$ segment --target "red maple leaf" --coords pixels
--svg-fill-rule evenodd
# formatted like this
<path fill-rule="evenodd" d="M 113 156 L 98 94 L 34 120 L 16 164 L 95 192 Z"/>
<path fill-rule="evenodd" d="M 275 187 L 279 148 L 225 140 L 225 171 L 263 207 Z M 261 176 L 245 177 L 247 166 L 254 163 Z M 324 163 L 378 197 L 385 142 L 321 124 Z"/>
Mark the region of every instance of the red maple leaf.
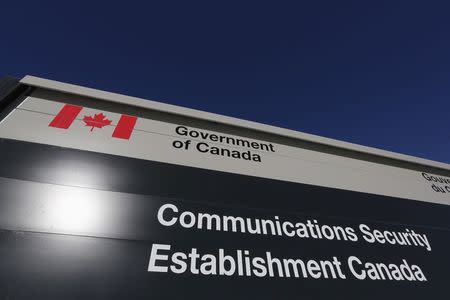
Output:
<path fill-rule="evenodd" d="M 91 126 L 91 130 L 92 132 L 95 127 L 100 128 L 101 128 L 105 126 L 110 125 L 112 121 L 106 118 L 106 116 L 102 113 L 98 113 L 100 114 L 95 114 L 94 117 L 90 116 L 84 116 L 83 120 L 86 124 L 86 126 Z"/>

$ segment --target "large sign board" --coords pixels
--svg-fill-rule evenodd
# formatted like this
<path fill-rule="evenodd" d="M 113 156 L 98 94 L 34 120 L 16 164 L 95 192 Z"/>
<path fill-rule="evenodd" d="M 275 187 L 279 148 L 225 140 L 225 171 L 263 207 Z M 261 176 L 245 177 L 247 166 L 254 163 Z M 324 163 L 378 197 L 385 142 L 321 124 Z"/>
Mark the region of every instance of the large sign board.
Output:
<path fill-rule="evenodd" d="M 231 299 L 328 299 L 332 298 L 367 299 L 377 298 L 446 299 L 447 274 L 450 267 L 450 208 L 450 177 L 380 164 L 186 125 L 159 121 L 131 115 L 96 109 L 95 104 L 86 106 L 29 96 L 0 123 L 0 264 L 1 296 L 13 298 L 86 298 Z"/>

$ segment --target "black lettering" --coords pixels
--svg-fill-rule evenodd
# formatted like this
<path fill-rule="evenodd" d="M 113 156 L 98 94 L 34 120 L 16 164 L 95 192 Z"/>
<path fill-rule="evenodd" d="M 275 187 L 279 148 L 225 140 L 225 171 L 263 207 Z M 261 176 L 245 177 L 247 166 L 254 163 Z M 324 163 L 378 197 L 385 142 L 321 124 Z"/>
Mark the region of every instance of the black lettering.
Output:
<path fill-rule="evenodd" d="M 175 130 L 175 131 L 178 135 L 187 136 L 188 130 L 186 127 L 182 126 L 177 126 Z"/>
<path fill-rule="evenodd" d="M 208 144 L 201 142 L 197 144 L 196 147 L 199 152 L 205 153 L 209 151 L 209 147 Z"/>
<path fill-rule="evenodd" d="M 260 145 L 259 143 L 255 142 L 251 142 L 251 144 L 252 148 L 257 149 L 259 149 Z"/>

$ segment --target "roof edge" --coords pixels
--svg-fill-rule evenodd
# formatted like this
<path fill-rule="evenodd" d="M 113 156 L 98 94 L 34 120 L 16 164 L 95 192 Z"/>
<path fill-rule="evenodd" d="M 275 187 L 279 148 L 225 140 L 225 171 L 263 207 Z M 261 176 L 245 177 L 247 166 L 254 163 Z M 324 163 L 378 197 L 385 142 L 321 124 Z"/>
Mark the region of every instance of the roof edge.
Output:
<path fill-rule="evenodd" d="M 305 141 L 343 149 L 386 158 L 442 169 L 450 171 L 450 164 L 435 161 L 398 153 L 337 140 L 283 128 L 221 115 L 159 102 L 95 89 L 56 81 L 28 75 L 20 80 L 20 83 L 35 87 L 43 88 L 61 92 L 74 94 L 116 103 L 124 104 L 147 109 L 193 118 L 220 123 L 230 126 L 238 127 Z"/>

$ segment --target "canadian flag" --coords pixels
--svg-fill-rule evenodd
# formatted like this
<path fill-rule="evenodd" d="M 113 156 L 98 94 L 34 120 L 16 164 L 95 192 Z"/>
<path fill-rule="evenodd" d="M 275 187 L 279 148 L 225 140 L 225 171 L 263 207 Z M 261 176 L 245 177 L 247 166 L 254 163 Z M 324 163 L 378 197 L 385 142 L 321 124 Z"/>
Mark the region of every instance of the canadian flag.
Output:
<path fill-rule="evenodd" d="M 54 127 L 64 129 L 68 129 L 76 119 L 79 114 L 83 108 L 82 106 L 73 105 L 69 104 L 65 104 L 59 112 L 53 119 L 49 124 L 50 127 Z M 137 119 L 137 117 L 122 114 L 113 132 L 112 137 L 116 138 L 125 139 L 129 140 L 134 129 Z M 83 120 L 87 126 L 91 127 L 91 131 L 95 128 L 103 128 L 104 126 L 111 125 L 111 120 L 107 119 L 107 116 L 102 113 L 100 113 L 93 116 L 84 116 Z"/>

